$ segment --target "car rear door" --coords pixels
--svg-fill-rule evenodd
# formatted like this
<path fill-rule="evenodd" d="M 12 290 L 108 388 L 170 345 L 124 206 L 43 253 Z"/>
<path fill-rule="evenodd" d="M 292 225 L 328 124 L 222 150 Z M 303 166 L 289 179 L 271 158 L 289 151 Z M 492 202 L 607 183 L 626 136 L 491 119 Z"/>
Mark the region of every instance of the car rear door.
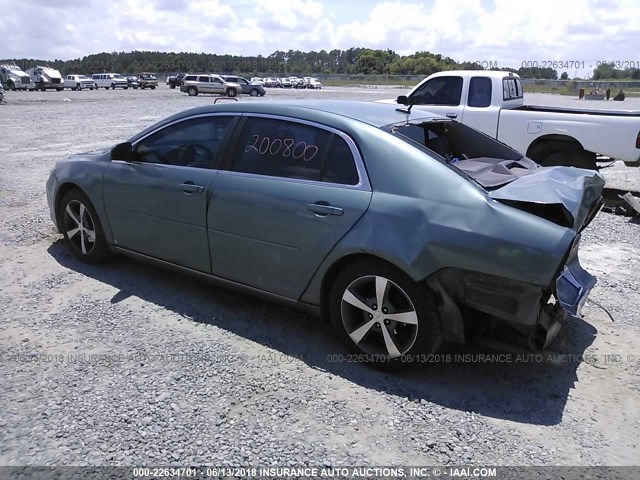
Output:
<path fill-rule="evenodd" d="M 176 122 L 148 135 L 134 145 L 136 161 L 112 160 L 104 175 L 103 194 L 109 224 L 116 245 L 123 248 L 203 272 L 210 272 L 210 259 L 206 225 L 208 200 L 212 183 L 217 174 L 218 151 L 236 120 L 236 116 L 204 115 Z"/>
<path fill-rule="evenodd" d="M 222 170 L 215 178 L 208 215 L 208 231 L 214 275 L 293 299 L 299 298 L 323 259 L 361 217 L 369 206 L 371 190 L 362 159 L 353 141 L 343 133 L 328 127 L 285 118 L 251 115 L 232 142 L 235 146 L 229 170 Z"/>

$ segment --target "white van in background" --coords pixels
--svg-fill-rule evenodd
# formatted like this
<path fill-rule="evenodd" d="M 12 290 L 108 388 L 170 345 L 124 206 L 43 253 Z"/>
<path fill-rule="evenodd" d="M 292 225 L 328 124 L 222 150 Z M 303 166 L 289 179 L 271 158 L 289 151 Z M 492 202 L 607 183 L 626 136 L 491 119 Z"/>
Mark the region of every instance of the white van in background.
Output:
<path fill-rule="evenodd" d="M 128 89 L 128 83 L 126 78 L 119 74 L 115 73 L 103 73 L 99 74 L 93 74 L 92 79 L 98 88 L 102 88 L 111 89 L 119 88 Z"/>

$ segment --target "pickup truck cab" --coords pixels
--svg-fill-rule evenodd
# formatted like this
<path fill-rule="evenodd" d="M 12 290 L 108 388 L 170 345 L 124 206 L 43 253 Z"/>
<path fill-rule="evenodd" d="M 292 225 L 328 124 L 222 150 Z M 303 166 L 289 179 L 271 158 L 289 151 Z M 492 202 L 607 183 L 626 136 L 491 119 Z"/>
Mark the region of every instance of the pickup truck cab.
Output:
<path fill-rule="evenodd" d="M 64 82 L 64 87 L 69 88 L 73 90 L 81 90 L 85 89 L 94 90 L 94 88 L 97 88 L 93 80 L 84 75 L 66 75 Z"/>
<path fill-rule="evenodd" d="M 596 156 L 604 156 L 621 161 L 630 166 L 640 166 L 640 111 L 588 110 L 524 105 L 522 82 L 517 74 L 501 71 L 446 71 L 431 75 L 417 85 L 405 96 L 397 97 L 397 102 L 445 116 L 473 127 L 523 153 L 528 157 L 546 166 L 562 165 L 596 169 Z"/>

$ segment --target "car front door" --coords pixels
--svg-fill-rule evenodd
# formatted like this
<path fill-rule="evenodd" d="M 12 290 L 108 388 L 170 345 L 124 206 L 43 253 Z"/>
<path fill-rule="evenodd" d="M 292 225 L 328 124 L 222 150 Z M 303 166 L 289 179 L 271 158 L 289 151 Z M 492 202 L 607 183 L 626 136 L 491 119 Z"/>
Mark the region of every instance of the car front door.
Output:
<path fill-rule="evenodd" d="M 224 94 L 225 92 L 225 87 L 223 82 L 220 78 L 216 77 L 212 77 L 211 80 L 211 93 Z"/>
<path fill-rule="evenodd" d="M 417 107 L 439 115 L 446 116 L 453 119 L 461 120 L 463 115 L 464 107 L 462 99 L 463 86 L 466 78 L 455 75 L 434 77 L 420 85 L 411 93 L 409 100 Z"/>
<path fill-rule="evenodd" d="M 214 180 L 208 222 L 213 274 L 237 282 L 292 299 L 299 297 L 324 258 L 365 212 L 371 199 L 371 191 L 365 169 L 354 142 L 345 134 L 327 127 L 286 119 L 254 116 L 248 118 L 237 140 L 231 168 L 220 172 Z"/>
<path fill-rule="evenodd" d="M 105 173 L 103 183 L 103 195 L 109 224 L 116 246 L 203 272 L 210 272 L 210 259 L 206 225 L 208 200 L 212 183 L 217 174 L 218 153 L 235 117 L 208 115 L 180 121 L 162 128 L 134 144 L 135 161 L 112 160 Z"/>

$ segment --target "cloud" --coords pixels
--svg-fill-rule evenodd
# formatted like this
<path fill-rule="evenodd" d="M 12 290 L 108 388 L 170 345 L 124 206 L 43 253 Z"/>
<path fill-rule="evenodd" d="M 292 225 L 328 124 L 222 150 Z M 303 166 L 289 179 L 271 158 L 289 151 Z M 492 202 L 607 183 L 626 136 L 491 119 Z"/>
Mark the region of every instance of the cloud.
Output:
<path fill-rule="evenodd" d="M 277 50 L 326 50 L 359 47 L 390 49 L 404 55 L 426 50 L 452 57 L 458 61 L 497 61 L 499 66 L 520 67 L 524 61 L 559 60 L 582 61 L 586 66 L 600 60 L 638 60 L 640 4 L 635 0 L 538 0 L 534 2 L 518 2 L 511 0 L 391 0 L 359 3 L 277 0 L 227 3 L 220 0 L 111 0 L 107 2 L 60 0 L 53 2 L 28 0 L 14 3 L 0 16 L 0 38 L 20 38 L 19 42 L 3 42 L 2 54 L 6 57 L 56 59 L 69 59 L 100 52 L 146 50 L 207 52 L 219 54 L 268 55 Z"/>

